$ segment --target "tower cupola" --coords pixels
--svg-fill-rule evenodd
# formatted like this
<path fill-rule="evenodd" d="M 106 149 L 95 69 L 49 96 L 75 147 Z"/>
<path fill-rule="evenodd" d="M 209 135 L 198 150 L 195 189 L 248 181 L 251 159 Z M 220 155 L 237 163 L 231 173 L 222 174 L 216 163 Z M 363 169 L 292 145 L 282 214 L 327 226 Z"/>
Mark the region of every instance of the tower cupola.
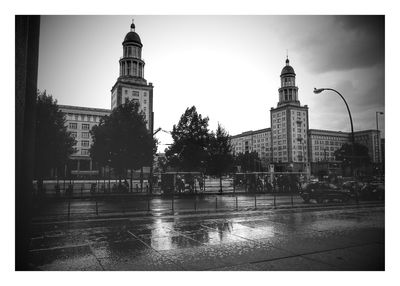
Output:
<path fill-rule="evenodd" d="M 144 69 L 145 63 L 141 57 L 142 49 L 143 45 L 139 36 L 135 31 L 135 25 L 133 21 L 130 26 L 131 30 L 126 35 L 122 44 L 123 46 L 123 57 L 119 60 L 120 66 L 120 77 L 141 82 L 145 82 L 144 77 Z"/>
<path fill-rule="evenodd" d="M 291 104 L 300 105 L 300 103 L 298 99 L 298 88 L 295 81 L 296 80 L 296 76 L 295 72 L 293 68 L 290 64 L 288 57 L 287 58 L 285 62 L 285 65 L 282 70 L 280 75 L 281 81 L 281 86 L 279 89 L 279 99 L 278 106 L 286 104 Z"/>

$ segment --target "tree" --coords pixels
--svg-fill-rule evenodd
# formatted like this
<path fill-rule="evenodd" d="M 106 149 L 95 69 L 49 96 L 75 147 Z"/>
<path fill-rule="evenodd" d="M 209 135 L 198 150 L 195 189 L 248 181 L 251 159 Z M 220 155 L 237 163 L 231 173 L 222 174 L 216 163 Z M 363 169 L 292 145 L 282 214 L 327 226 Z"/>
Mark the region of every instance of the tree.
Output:
<path fill-rule="evenodd" d="M 218 176 L 220 179 L 220 193 L 222 193 L 222 175 L 223 175 L 232 169 L 233 164 L 234 160 L 232 153 L 232 148 L 230 138 L 228 133 L 218 123 L 218 126 L 215 134 L 211 133 L 208 151 L 207 168 L 207 173 L 214 176 Z"/>
<path fill-rule="evenodd" d="M 150 166 L 153 160 L 153 156 L 156 151 L 156 141 L 149 130 L 147 130 L 145 116 L 143 112 L 139 112 L 139 104 L 132 100 L 114 109 L 110 115 L 102 118 L 98 126 L 94 126 L 90 132 L 93 140 L 90 150 L 90 157 L 101 166 L 108 166 L 114 169 L 120 180 L 128 169 L 138 169 L 144 166 Z"/>
<path fill-rule="evenodd" d="M 368 147 L 358 143 L 354 143 L 354 155 L 353 157 L 352 145 L 347 143 L 342 145 L 342 147 L 334 152 L 335 160 L 342 162 L 342 166 L 343 170 L 347 170 L 351 168 L 352 160 L 353 162 L 353 167 L 356 169 L 365 169 L 369 167 L 371 163 L 371 160 L 369 156 L 369 152 Z"/>
<path fill-rule="evenodd" d="M 243 172 L 247 172 L 262 171 L 261 160 L 259 157 L 258 152 L 254 151 L 250 153 L 249 152 L 237 154 L 235 158 L 235 165 L 241 167 L 241 171 Z"/>
<path fill-rule="evenodd" d="M 207 157 L 207 149 L 209 142 L 208 117 L 203 118 L 200 114 L 197 113 L 195 105 L 190 108 L 187 108 L 184 114 L 182 115 L 178 124 L 173 126 L 173 130 L 171 133 L 173 139 L 173 143 L 166 151 L 166 156 L 170 166 L 175 167 L 183 171 L 199 171 L 204 168 Z"/>
<path fill-rule="evenodd" d="M 53 99 L 51 95 L 47 95 L 45 90 L 44 92 L 38 92 L 36 107 L 36 125 L 35 148 L 35 176 L 37 179 L 40 186 L 42 185 L 43 179 L 49 172 L 53 168 L 61 168 L 67 161 L 70 155 L 74 153 L 75 150 L 73 146 L 75 145 L 76 141 L 67 130 L 63 113 L 58 109 L 57 101 Z"/>

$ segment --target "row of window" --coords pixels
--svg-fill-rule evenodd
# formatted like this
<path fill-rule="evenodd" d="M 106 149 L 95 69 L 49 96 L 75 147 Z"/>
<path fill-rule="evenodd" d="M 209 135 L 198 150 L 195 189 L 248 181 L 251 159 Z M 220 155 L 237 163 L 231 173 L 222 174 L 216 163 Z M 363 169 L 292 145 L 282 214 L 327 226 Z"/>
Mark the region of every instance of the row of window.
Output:
<path fill-rule="evenodd" d="M 280 117 L 282 116 L 283 118 L 286 114 L 286 111 L 281 111 L 283 112 L 278 112 L 273 114 L 272 116 L 273 118 Z"/>
<path fill-rule="evenodd" d="M 139 91 L 133 90 L 131 91 L 131 95 L 135 97 L 139 97 Z M 125 96 L 126 95 L 128 95 L 128 89 L 124 89 Z M 146 97 L 147 97 L 147 92 L 143 92 L 143 96 Z M 143 102 L 146 103 L 146 100 Z"/>
<path fill-rule="evenodd" d="M 74 123 L 70 122 L 68 126 L 70 130 L 71 129 L 78 129 L 78 123 Z M 90 124 L 86 124 L 82 123 L 81 125 L 81 129 L 84 130 L 90 130 Z"/>
<path fill-rule="evenodd" d="M 81 133 L 81 138 L 88 139 L 90 138 L 90 136 L 89 132 L 81 132 L 80 135 Z M 72 137 L 75 138 L 79 137 L 78 136 L 78 133 L 76 132 L 70 132 Z"/>
<path fill-rule="evenodd" d="M 325 147 L 321 146 L 322 147 L 318 146 L 314 146 L 314 150 L 329 150 L 333 151 L 338 149 L 340 148 L 331 147 L 333 146 L 329 147 Z"/>
<path fill-rule="evenodd" d="M 66 119 L 69 120 L 82 121 L 95 122 L 99 122 L 101 117 L 101 116 L 94 115 L 90 115 L 76 114 L 69 113 L 66 115 Z"/>

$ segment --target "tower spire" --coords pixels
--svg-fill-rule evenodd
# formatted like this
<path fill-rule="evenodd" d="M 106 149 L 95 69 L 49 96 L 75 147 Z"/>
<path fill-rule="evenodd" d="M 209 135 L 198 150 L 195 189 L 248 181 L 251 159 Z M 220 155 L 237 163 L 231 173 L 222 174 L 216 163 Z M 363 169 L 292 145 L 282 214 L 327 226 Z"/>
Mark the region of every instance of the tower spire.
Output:
<path fill-rule="evenodd" d="M 285 51 L 287 52 L 286 55 L 286 65 L 289 65 L 288 53 L 288 49 Z"/>
<path fill-rule="evenodd" d="M 130 27 L 131 27 L 131 31 L 133 31 L 134 33 L 135 29 L 134 19 L 132 19 L 132 23 Z"/>

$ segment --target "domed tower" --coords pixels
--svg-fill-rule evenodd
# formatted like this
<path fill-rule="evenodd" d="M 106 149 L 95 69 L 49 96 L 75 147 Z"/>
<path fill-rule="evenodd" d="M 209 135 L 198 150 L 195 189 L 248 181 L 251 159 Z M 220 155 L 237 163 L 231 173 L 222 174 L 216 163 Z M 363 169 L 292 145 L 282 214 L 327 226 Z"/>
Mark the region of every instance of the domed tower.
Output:
<path fill-rule="evenodd" d="M 146 80 L 144 78 L 144 67 L 145 63 L 141 58 L 141 54 L 143 45 L 139 36 L 135 31 L 135 25 L 133 22 L 131 25 L 131 31 L 126 35 L 122 44 L 123 46 L 123 57 L 119 59 L 120 69 L 120 77 L 133 81 L 146 84 Z"/>
<path fill-rule="evenodd" d="M 301 105 L 298 99 L 298 88 L 295 83 L 296 75 L 292 66 L 289 65 L 289 60 L 287 57 L 286 62 L 286 64 L 282 70 L 280 75 L 281 81 L 281 86 L 278 91 L 279 91 L 279 99 L 278 106 L 289 103 L 297 105 Z"/>
<path fill-rule="evenodd" d="M 305 171 L 308 165 L 308 142 L 307 138 L 308 130 L 308 109 L 307 105 L 301 106 L 298 97 L 298 88 L 296 85 L 296 75 L 293 68 L 289 63 L 288 57 L 286 63 L 281 72 L 280 77 L 281 87 L 278 89 L 279 93 L 279 101 L 276 108 L 271 108 L 270 114 L 271 126 L 271 149 L 272 159 L 276 170 L 285 171 Z"/>
<path fill-rule="evenodd" d="M 132 21 L 129 32 L 126 35 L 122 43 L 123 49 L 123 55 L 119 60 L 119 76 L 111 91 L 111 109 L 113 109 L 129 100 L 137 101 L 140 105 L 140 110 L 145 113 L 147 122 L 147 128 L 152 131 L 153 127 L 154 114 L 153 113 L 153 87 L 152 83 L 147 84 L 147 82 L 144 76 L 144 69 L 145 63 L 142 57 L 142 49 L 143 45 L 139 36 L 135 31 L 135 25 Z"/>

